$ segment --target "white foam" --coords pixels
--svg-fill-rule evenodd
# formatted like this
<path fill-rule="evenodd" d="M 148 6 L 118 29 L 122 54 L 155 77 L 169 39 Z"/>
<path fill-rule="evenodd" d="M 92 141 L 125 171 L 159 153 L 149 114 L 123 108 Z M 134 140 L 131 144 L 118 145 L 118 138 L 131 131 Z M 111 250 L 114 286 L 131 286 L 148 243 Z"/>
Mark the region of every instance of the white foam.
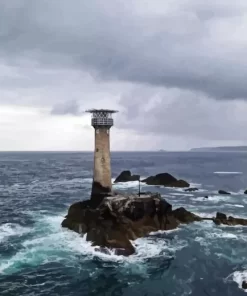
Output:
<path fill-rule="evenodd" d="M 211 217 L 215 216 L 215 211 L 214 213 L 210 212 L 210 213 L 203 212 L 196 210 L 194 210 L 193 213 L 203 218 L 213 218 Z"/>
<path fill-rule="evenodd" d="M 166 234 L 176 232 L 181 230 L 181 228 L 174 228 L 176 229 L 168 230 L 159 230 L 154 232 L 150 232 L 149 235 L 152 236 L 153 235 L 154 236 L 158 234 Z"/>
<path fill-rule="evenodd" d="M 210 232 L 206 233 L 206 238 L 213 239 L 223 238 L 228 239 L 238 239 L 238 236 L 234 234 L 222 231 L 220 232 Z"/>
<path fill-rule="evenodd" d="M 171 195 L 176 196 L 186 196 L 193 197 L 194 195 L 193 194 L 185 193 L 171 193 Z"/>
<path fill-rule="evenodd" d="M 232 280 L 233 281 L 237 283 L 239 288 L 242 288 L 242 282 L 247 280 L 247 270 L 243 270 L 245 271 L 236 271 L 228 276 L 226 279 L 226 281 Z"/>
<path fill-rule="evenodd" d="M 202 186 L 202 184 L 200 183 L 190 183 L 190 187 L 197 187 L 197 188 Z"/>
<path fill-rule="evenodd" d="M 30 231 L 30 228 L 23 227 L 18 224 L 10 223 L 5 223 L 0 226 L 0 242 L 5 240 L 9 237 L 14 236 L 20 236 Z"/>
<path fill-rule="evenodd" d="M 179 192 L 183 192 L 185 194 L 189 192 L 190 191 L 184 191 L 188 188 L 184 188 L 170 187 L 165 187 L 166 189 Z M 207 189 L 197 188 L 199 189 L 193 192 L 194 193 L 206 192 L 208 191 Z M 194 186 L 190 186 L 189 188 L 195 188 Z"/>
<path fill-rule="evenodd" d="M 229 204 L 231 203 L 223 205 L 226 206 L 231 207 L 244 208 L 244 205 L 234 204 Z"/>
<path fill-rule="evenodd" d="M 197 201 L 209 202 L 216 203 L 223 201 L 225 202 L 225 201 L 230 199 L 230 196 L 228 195 L 223 195 L 225 196 L 219 195 L 211 195 L 213 196 L 208 196 L 208 198 L 202 197 L 192 198 L 192 200 Z"/>
<path fill-rule="evenodd" d="M 75 256 L 74 253 L 87 254 L 88 250 L 92 248 L 90 243 L 88 242 L 78 234 L 74 232 L 68 230 L 62 229 L 61 224 L 63 217 L 61 216 L 48 216 L 40 219 L 37 223 L 35 228 L 37 237 L 24 241 L 22 245 L 23 249 L 10 258 L 1 260 L 0 267 L 0 273 L 11 273 L 15 272 L 19 270 L 23 264 L 28 264 L 34 266 L 42 264 L 48 262 L 57 262 L 65 260 L 64 255 L 64 251 L 68 256 Z M 40 233 L 41 229 L 43 231 Z"/>
<path fill-rule="evenodd" d="M 137 188 L 138 190 L 139 186 L 139 182 L 137 181 L 128 181 L 130 182 L 125 182 L 113 183 L 114 188 L 122 188 L 120 189 L 129 188 Z M 143 184 L 142 182 L 141 185 Z"/>
<path fill-rule="evenodd" d="M 102 260 L 122 262 L 124 264 L 135 264 L 132 266 L 136 266 L 136 262 L 160 255 L 169 257 L 178 250 L 186 246 L 186 242 L 179 239 L 178 238 L 171 241 L 164 238 L 158 238 L 154 232 L 148 237 L 138 239 L 132 242 L 136 250 L 136 253 L 128 257 L 114 255 L 114 251 L 109 250 L 109 254 L 105 254 L 101 252 L 97 251 L 97 247 L 93 247 L 90 242 L 87 242 L 85 236 L 83 237 L 74 232 L 61 227 L 61 223 L 63 219 L 64 215 L 54 216 L 45 216 L 44 215 L 38 216 L 38 220 L 34 226 L 35 237 L 30 238 L 22 243 L 22 249 L 13 256 L 9 258 L 1 260 L 0 267 L 0 273 L 9 273 L 11 274 L 18 271 L 26 264 L 33 266 L 35 266 L 49 262 L 58 262 L 63 261 L 64 264 L 71 264 L 71 261 L 75 260 L 75 256 L 81 255 L 85 255 L 89 260 L 96 256 L 102 259 Z"/>
<path fill-rule="evenodd" d="M 226 171 L 216 171 L 218 172 L 214 172 L 214 174 L 242 174 L 242 172 L 227 171 Z"/>

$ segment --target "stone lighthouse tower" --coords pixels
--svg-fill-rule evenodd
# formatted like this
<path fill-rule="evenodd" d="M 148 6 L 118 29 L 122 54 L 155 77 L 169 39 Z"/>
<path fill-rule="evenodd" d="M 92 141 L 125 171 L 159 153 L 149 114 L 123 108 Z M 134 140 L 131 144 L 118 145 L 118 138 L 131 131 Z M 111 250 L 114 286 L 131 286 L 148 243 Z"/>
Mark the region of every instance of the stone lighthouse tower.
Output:
<path fill-rule="evenodd" d="M 100 202 L 104 196 L 110 195 L 112 192 L 111 169 L 110 148 L 110 129 L 113 125 L 113 121 L 112 114 L 118 112 L 114 110 L 102 109 L 91 109 L 86 111 L 87 112 L 92 114 L 91 124 L 95 130 L 95 141 L 94 160 L 93 183 L 92 185 L 91 200 L 99 201 Z"/>

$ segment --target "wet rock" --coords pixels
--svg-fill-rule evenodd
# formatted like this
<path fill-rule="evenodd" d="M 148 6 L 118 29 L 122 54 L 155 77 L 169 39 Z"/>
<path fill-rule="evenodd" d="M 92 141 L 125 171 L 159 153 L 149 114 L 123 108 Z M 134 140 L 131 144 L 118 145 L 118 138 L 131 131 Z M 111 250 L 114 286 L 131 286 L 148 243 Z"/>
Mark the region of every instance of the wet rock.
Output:
<path fill-rule="evenodd" d="M 189 188 L 187 189 L 183 190 L 186 192 L 194 192 L 200 190 L 197 188 Z"/>
<path fill-rule="evenodd" d="M 90 201 L 78 202 L 69 207 L 67 215 L 62 223 L 62 227 L 67 228 L 81 234 L 85 234 L 87 241 L 91 241 L 93 246 L 97 246 L 99 251 L 106 252 L 110 250 L 114 250 L 115 254 L 128 256 L 136 252 L 130 241 L 147 235 L 151 232 L 162 230 L 171 230 L 177 228 L 180 223 L 188 223 L 201 220 L 200 218 L 182 208 L 172 211 L 172 205 L 165 200 L 161 198 L 160 194 L 146 194 L 140 196 L 136 195 L 118 195 L 106 197 L 97 208 L 90 207 Z"/>
<path fill-rule="evenodd" d="M 230 193 L 226 191 L 222 190 L 219 190 L 218 193 L 222 195 L 230 195 Z"/>
<path fill-rule="evenodd" d="M 239 218 L 234 217 L 230 216 L 227 218 L 227 216 L 225 214 L 221 213 L 217 213 L 215 218 L 213 218 L 213 220 L 215 224 L 219 225 L 223 224 L 224 225 L 234 226 L 239 225 L 247 226 L 247 219 Z"/>
<path fill-rule="evenodd" d="M 208 196 L 204 196 L 205 199 L 208 199 Z"/>
<path fill-rule="evenodd" d="M 226 220 L 227 218 L 227 217 L 224 213 L 218 212 L 216 214 L 216 219 L 222 220 Z"/>
<path fill-rule="evenodd" d="M 247 190 L 246 191 L 245 189 L 244 194 L 247 194 Z"/>
<path fill-rule="evenodd" d="M 202 219 L 202 218 L 186 210 L 185 208 L 181 207 L 172 212 L 172 215 L 181 223 L 189 223 L 197 221 L 201 221 Z"/>
<path fill-rule="evenodd" d="M 127 170 L 122 172 L 121 172 L 119 176 L 115 179 L 114 183 L 123 182 L 138 181 L 139 181 L 140 177 L 140 175 L 131 175 L 131 172 Z"/>
<path fill-rule="evenodd" d="M 247 281 L 243 281 L 242 284 L 242 289 L 246 290 L 247 288 Z"/>
<path fill-rule="evenodd" d="M 172 183 L 167 186 L 168 187 L 173 187 L 180 188 L 189 187 L 190 185 L 189 183 L 183 180 L 177 180 L 177 181 Z"/>
<path fill-rule="evenodd" d="M 165 186 L 175 182 L 177 181 L 177 179 L 171 175 L 167 173 L 161 173 L 154 176 L 151 176 L 141 181 L 149 185 L 161 185 Z"/>
<path fill-rule="evenodd" d="M 186 181 L 182 180 L 178 180 L 173 176 L 167 173 L 161 173 L 154 176 L 151 176 L 141 181 L 149 185 L 156 185 L 170 187 L 177 187 L 182 188 L 191 186 Z"/>

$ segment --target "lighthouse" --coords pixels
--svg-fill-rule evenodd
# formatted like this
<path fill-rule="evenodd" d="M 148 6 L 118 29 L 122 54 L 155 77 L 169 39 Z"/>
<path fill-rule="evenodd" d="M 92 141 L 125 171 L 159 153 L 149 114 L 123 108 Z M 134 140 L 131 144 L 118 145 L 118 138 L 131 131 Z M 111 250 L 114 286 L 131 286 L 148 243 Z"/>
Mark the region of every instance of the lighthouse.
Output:
<path fill-rule="evenodd" d="M 119 111 L 114 110 L 102 109 L 91 109 L 86 111 L 87 112 L 92 114 L 91 123 L 94 129 L 95 133 L 94 163 L 93 177 L 93 181 L 91 195 L 91 199 L 100 202 L 104 197 L 112 194 L 111 168 L 110 145 L 110 130 L 114 123 L 111 115 Z"/>

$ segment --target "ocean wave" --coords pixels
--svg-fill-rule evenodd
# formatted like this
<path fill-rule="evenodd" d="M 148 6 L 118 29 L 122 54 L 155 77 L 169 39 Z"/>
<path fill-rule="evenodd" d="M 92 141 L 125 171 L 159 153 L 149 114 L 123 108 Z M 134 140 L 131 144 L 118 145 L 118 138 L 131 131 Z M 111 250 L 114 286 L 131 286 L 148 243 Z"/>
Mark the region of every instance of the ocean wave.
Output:
<path fill-rule="evenodd" d="M 188 193 L 184 193 L 186 192 L 182 193 L 171 193 L 172 196 L 187 196 L 192 197 L 195 195 Z"/>
<path fill-rule="evenodd" d="M 231 207 L 244 208 L 244 205 L 237 204 L 233 204 L 227 203 L 228 204 L 224 204 L 224 206 Z"/>
<path fill-rule="evenodd" d="M 27 266 L 25 265 L 36 266 L 50 262 L 62 262 L 69 265 L 76 259 L 75 257 L 79 255 L 85 256 L 85 260 L 92 260 L 95 256 L 105 261 L 113 261 L 125 264 L 134 264 L 137 262 L 158 256 L 169 258 L 173 257 L 176 252 L 187 246 L 187 243 L 178 237 L 172 241 L 166 239 L 166 235 L 172 232 L 166 232 L 163 237 L 161 232 L 153 233 L 149 236 L 144 238 L 140 238 L 132 242 L 136 249 L 136 253 L 128 257 L 114 255 L 114 251 L 110 250 L 108 255 L 101 252 L 97 251 L 97 247 L 92 246 L 90 242 L 86 241 L 86 237 L 69 230 L 61 228 L 61 223 L 63 219 L 63 214 L 58 216 L 44 215 L 37 215 L 37 221 L 34 227 L 34 232 L 35 236 L 31 236 L 22 242 L 22 248 L 12 257 L 3 259 L 0 264 L 0 273 L 5 274 L 12 274 Z"/>
<path fill-rule="evenodd" d="M 19 224 L 11 223 L 5 223 L 0 226 L 0 242 L 1 242 L 7 239 L 12 236 L 20 236 L 24 234 L 29 232 L 30 230 L 30 228 L 20 226 Z"/>
<path fill-rule="evenodd" d="M 123 189 L 130 188 L 139 188 L 139 182 L 137 181 L 130 181 L 128 182 L 123 182 L 115 183 L 111 184 L 113 185 L 113 188 Z M 141 187 L 144 184 L 145 187 L 145 183 L 141 183 Z"/>
<path fill-rule="evenodd" d="M 242 172 L 227 171 L 226 171 L 218 171 L 214 172 L 214 174 L 242 174 Z"/>
<path fill-rule="evenodd" d="M 225 196 L 219 195 L 209 195 L 208 198 L 203 197 L 199 197 L 191 198 L 191 200 L 197 201 L 210 202 L 214 203 L 218 203 L 222 201 L 227 201 L 231 199 L 229 195 L 223 195 Z"/>

